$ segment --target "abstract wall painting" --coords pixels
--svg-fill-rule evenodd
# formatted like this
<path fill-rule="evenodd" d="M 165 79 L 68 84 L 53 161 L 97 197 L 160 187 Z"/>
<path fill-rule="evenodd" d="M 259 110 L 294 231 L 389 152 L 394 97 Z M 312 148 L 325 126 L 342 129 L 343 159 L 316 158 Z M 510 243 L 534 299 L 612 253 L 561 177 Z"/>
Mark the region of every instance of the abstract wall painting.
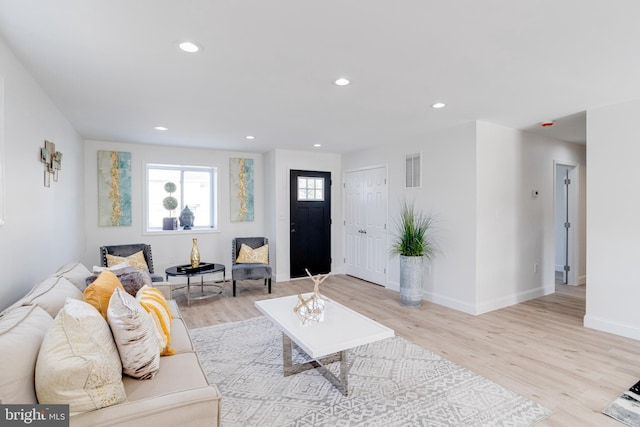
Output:
<path fill-rule="evenodd" d="M 231 221 L 254 221 L 254 170 L 253 159 L 239 158 L 230 158 L 230 205 Z"/>
<path fill-rule="evenodd" d="M 100 226 L 130 226 L 132 222 L 131 191 L 131 153 L 127 152 L 107 151 L 98 151 L 98 213 Z"/>

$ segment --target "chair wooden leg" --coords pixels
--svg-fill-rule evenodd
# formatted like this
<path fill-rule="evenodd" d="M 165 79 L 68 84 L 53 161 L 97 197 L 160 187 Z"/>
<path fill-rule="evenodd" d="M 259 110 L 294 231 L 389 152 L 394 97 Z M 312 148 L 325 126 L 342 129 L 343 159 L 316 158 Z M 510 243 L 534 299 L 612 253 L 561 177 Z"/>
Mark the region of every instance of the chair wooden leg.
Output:
<path fill-rule="evenodd" d="M 268 283 L 268 293 L 271 294 L 271 278 L 269 278 L 267 279 Z"/>
<path fill-rule="evenodd" d="M 234 298 L 236 295 L 236 280 L 232 280 L 232 292 Z"/>

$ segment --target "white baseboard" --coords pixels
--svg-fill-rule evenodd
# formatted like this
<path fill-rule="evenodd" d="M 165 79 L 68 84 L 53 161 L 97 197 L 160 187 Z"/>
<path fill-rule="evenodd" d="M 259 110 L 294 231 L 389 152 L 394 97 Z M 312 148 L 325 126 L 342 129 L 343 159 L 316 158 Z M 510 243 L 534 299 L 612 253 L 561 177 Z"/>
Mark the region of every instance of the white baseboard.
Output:
<path fill-rule="evenodd" d="M 442 296 L 426 292 L 423 299 L 433 303 L 437 304 L 453 309 L 469 314 L 474 315 L 476 314 L 474 305 L 457 299 Z"/>
<path fill-rule="evenodd" d="M 499 298 L 474 305 L 464 301 L 428 292 L 423 293 L 423 300 L 424 300 L 473 315 L 478 315 L 513 305 L 543 296 L 551 294 L 555 292 L 555 285 L 551 285 Z M 399 283 L 388 282 L 386 288 L 399 292 Z"/>
<path fill-rule="evenodd" d="M 496 310 L 543 296 L 555 292 L 555 284 L 553 288 L 547 287 L 542 287 L 509 295 L 480 303 L 476 305 L 476 314 L 481 314 Z"/>
<path fill-rule="evenodd" d="M 619 322 L 591 315 L 584 315 L 584 325 L 585 327 L 633 339 L 640 340 L 640 327 L 637 325 L 633 325 Z"/>

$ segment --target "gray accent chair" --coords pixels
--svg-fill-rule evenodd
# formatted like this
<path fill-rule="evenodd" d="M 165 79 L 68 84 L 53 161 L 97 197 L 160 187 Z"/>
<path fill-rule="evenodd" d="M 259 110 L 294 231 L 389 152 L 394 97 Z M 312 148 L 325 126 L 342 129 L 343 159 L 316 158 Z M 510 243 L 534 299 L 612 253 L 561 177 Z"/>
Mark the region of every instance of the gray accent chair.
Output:
<path fill-rule="evenodd" d="M 271 294 L 271 288 L 272 270 L 270 265 L 266 264 L 260 264 L 236 263 L 242 243 L 254 249 L 268 244 L 268 239 L 265 237 L 243 237 L 232 239 L 232 282 L 233 296 L 236 297 L 236 280 L 255 280 L 264 279 L 264 283 L 268 288 L 268 293 Z M 267 255 L 267 257 L 267 263 L 269 260 Z"/>
<path fill-rule="evenodd" d="M 101 257 L 101 265 L 106 268 L 107 264 L 107 254 L 114 255 L 112 256 L 127 257 L 142 250 L 146 262 L 148 267 L 152 282 L 164 282 L 163 276 L 154 274 L 153 258 L 152 257 L 151 246 L 147 244 L 138 243 L 136 244 L 129 244 L 105 246 L 100 247 Z"/>

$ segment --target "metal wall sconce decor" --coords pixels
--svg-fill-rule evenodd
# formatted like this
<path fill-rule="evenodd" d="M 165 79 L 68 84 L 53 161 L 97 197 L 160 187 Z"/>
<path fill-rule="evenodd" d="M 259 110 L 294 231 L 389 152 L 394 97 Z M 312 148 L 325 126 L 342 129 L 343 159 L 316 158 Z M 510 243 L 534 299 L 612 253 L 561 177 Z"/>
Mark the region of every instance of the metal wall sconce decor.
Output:
<path fill-rule="evenodd" d="M 55 150 L 55 143 L 45 140 L 44 147 L 40 149 L 41 161 L 45 164 L 44 179 L 44 183 L 45 187 L 50 187 L 51 175 L 53 175 L 54 182 L 58 182 L 58 175 L 60 168 L 61 170 L 62 153 Z"/>

